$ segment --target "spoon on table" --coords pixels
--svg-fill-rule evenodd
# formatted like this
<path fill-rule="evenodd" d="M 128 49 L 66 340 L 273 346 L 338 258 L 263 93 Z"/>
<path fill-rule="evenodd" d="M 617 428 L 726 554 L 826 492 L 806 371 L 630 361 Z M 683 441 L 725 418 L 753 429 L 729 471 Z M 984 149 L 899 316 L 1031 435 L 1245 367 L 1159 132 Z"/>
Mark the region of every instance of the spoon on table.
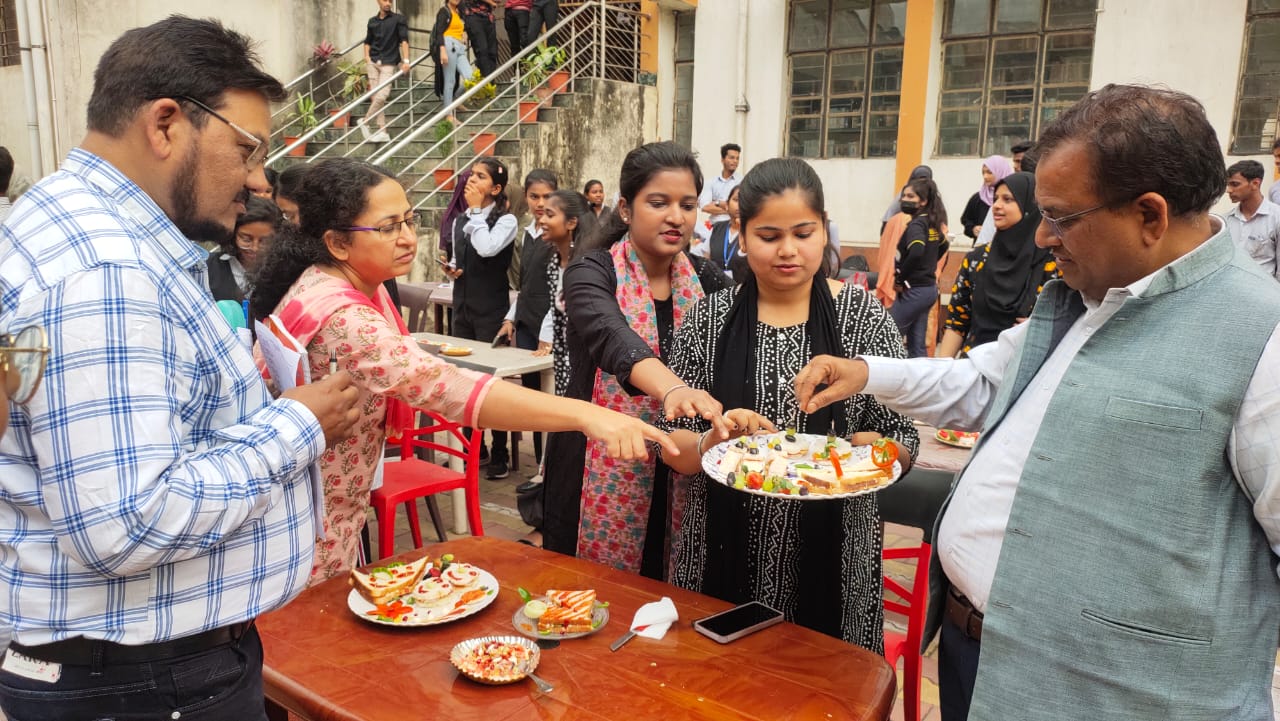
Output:
<path fill-rule="evenodd" d="M 539 691 L 545 693 L 549 693 L 554 690 L 554 686 L 548 682 L 533 673 L 531 665 L 526 662 L 520 669 L 526 673 L 526 676 L 534 682 Z"/>

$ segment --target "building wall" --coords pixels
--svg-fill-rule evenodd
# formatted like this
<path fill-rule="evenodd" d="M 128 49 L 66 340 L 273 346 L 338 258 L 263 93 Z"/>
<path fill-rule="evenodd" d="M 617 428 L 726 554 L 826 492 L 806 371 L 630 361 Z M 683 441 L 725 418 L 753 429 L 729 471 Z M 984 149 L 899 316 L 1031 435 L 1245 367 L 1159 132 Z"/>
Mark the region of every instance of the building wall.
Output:
<path fill-rule="evenodd" d="M 705 174 L 719 173 L 718 145 L 733 140 L 744 145 L 741 173 L 758 161 L 783 154 L 788 92 L 786 42 L 787 0 L 721 0 L 701 4 L 697 11 L 693 141 Z M 1097 88 L 1111 82 L 1163 84 L 1197 97 L 1205 105 L 1225 150 L 1230 141 L 1243 46 L 1247 0 L 1099 0 L 1090 87 Z M 875 245 L 882 213 L 896 191 L 895 166 L 929 163 L 954 223 L 968 200 L 981 184 L 981 158 L 934 157 L 942 51 L 940 42 L 945 0 L 908 0 L 933 4 L 933 21 L 927 77 L 903 78 L 904 86 L 924 83 L 927 87 L 922 158 L 811 160 L 824 182 L 829 212 L 839 225 L 843 244 Z M 737 13 L 744 4 L 749 10 L 747 77 L 747 99 L 751 107 L 741 139 L 736 137 Z M 1254 156 L 1268 168 L 1274 167 L 1270 156 Z M 967 246 L 969 240 L 956 230 L 958 246 Z M 1216 208 L 1221 211 L 1231 207 L 1225 197 Z M 1228 165 L 1242 158 L 1227 156 Z"/>

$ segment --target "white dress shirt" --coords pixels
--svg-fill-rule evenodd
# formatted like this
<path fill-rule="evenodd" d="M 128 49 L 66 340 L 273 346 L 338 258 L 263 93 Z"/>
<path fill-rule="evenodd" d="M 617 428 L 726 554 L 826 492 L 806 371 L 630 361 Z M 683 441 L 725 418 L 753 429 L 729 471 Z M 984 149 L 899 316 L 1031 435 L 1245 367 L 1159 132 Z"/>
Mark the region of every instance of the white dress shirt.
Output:
<path fill-rule="evenodd" d="M 1264 198 L 1252 217 L 1246 219 L 1240 209 L 1239 204 L 1233 207 L 1225 218 L 1226 226 L 1235 244 L 1263 267 L 1266 272 L 1274 277 L 1280 277 L 1277 273 L 1277 245 L 1280 241 L 1280 206 Z"/>
<path fill-rule="evenodd" d="M 736 173 L 729 178 L 725 178 L 722 172 L 713 177 L 705 185 L 698 201 L 700 209 L 711 203 L 724 203 L 728 198 L 730 191 L 739 184 L 740 178 Z M 729 219 L 729 214 L 709 215 L 708 222 L 712 224 Z"/>
<path fill-rule="evenodd" d="M 1040 429 L 1046 409 L 1069 365 L 1089 336 L 1110 319 L 1128 296 L 1140 297 L 1152 280 L 1154 273 L 1125 288 L 1111 289 L 1101 303 L 1085 299 L 1086 312 L 1076 321 L 995 430 L 990 432 L 960 477 L 937 534 L 936 544 L 943 569 L 951 583 L 980 611 L 985 611 L 1011 508 L 1029 451 Z M 866 390 L 894 409 L 940 427 L 979 431 L 1003 379 L 1003 374 L 1025 339 L 1026 323 L 1003 332 L 995 342 L 974 347 L 967 359 L 925 359 L 903 360 L 867 357 L 870 375 Z M 1280 325 L 1267 342 L 1234 422 L 1226 454 L 1238 483 L 1253 502 L 1254 514 L 1275 553 L 1280 554 Z M 1222 222 L 1214 217 L 1215 233 Z"/>
<path fill-rule="evenodd" d="M 479 209 L 466 211 L 467 221 L 462 230 L 470 240 L 472 246 L 481 257 L 493 257 L 497 255 L 514 241 L 518 227 L 518 222 L 515 216 L 509 213 L 501 216 L 491 229 L 486 221 L 495 204 L 491 203 Z M 450 263 L 456 267 L 456 251 Z"/>

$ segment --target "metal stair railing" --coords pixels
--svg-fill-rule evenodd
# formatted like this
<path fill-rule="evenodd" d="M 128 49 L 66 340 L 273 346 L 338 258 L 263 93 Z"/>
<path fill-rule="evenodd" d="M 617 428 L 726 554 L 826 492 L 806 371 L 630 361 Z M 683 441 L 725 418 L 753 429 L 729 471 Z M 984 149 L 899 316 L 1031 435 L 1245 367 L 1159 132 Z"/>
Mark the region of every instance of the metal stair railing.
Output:
<path fill-rule="evenodd" d="M 315 127 L 305 131 L 300 130 L 294 114 L 298 97 L 309 96 L 314 100 L 318 112 L 340 95 L 327 80 L 320 84 L 324 90 L 317 94 L 315 79 L 319 67 L 314 67 L 285 86 L 296 90 L 295 95 L 273 113 L 273 139 L 294 138 L 269 156 L 265 165 L 271 166 L 330 127 L 340 118 L 346 116 L 369 100 L 382 89 L 392 86 L 401 78 L 406 76 L 405 71 L 397 70 L 391 77 L 341 105 L 337 111 L 317 121 Z M 413 110 L 434 96 L 434 68 L 429 50 L 411 42 L 410 51 L 419 50 L 423 53 L 410 61 L 409 86 L 388 98 L 386 108 L 398 107 L 407 101 L 408 109 L 390 118 L 389 123 L 400 119 L 408 112 L 409 122 L 413 123 Z M 307 156 L 304 162 L 312 162 L 318 158 L 330 155 L 334 146 L 347 145 L 346 140 L 358 129 L 353 123 L 345 132 L 318 151 Z M 349 47 L 328 62 L 334 66 L 363 45 L 363 40 Z M 349 146 L 343 154 L 347 155 L 372 141 L 362 138 L 353 146 Z M 424 66 L 433 70 L 424 77 L 414 77 L 413 70 Z M 410 28 L 411 41 L 416 36 L 420 38 L 426 31 Z M 358 59 L 348 62 L 359 62 L 363 68 L 363 52 Z M 276 122 L 281 115 L 287 119 L 282 122 Z"/>
<path fill-rule="evenodd" d="M 521 102 L 537 102 L 537 108 L 550 104 L 550 97 L 539 98 L 540 91 L 551 88 L 551 74 L 547 73 L 539 82 L 527 81 L 525 60 L 542 52 L 548 38 L 555 36 L 566 57 L 558 69 L 568 72 L 570 85 L 576 77 L 597 77 L 635 82 L 639 71 L 639 22 L 645 17 L 632 2 L 622 3 L 590 0 L 580 4 L 528 47 L 501 65 L 489 76 L 491 80 L 511 72 L 514 81 L 500 90 L 465 121 L 438 135 L 438 140 L 397 169 L 410 195 L 422 194 L 414 204 L 415 210 L 430 205 L 459 175 L 458 159 L 466 155 L 469 164 L 476 156 L 458 141 L 466 130 L 473 135 L 490 134 L 492 147 L 513 135 L 518 139 L 524 109 L 514 112 L 512 120 L 503 118 Z M 384 165 L 395 158 L 425 133 L 455 114 L 460 106 L 484 92 L 482 84 L 473 87 L 372 157 L 371 162 Z M 450 170 L 449 179 L 428 190 L 420 187 L 438 171 Z"/>

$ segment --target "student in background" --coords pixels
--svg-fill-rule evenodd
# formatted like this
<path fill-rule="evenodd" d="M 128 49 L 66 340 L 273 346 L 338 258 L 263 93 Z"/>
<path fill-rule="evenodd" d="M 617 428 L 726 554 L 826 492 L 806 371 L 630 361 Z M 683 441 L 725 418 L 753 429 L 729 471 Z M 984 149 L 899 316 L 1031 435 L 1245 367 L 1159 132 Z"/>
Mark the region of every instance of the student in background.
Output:
<path fill-rule="evenodd" d="M 611 207 L 605 204 L 605 193 L 602 181 L 595 179 L 587 181 L 584 187 L 583 194 L 589 202 L 590 208 L 598 221 L 601 221 L 607 213 L 611 212 Z"/>
<path fill-rule="evenodd" d="M 231 238 L 220 244 L 220 252 L 211 253 L 207 261 L 210 289 L 215 301 L 230 300 L 241 303 L 248 295 L 252 284 L 252 276 L 257 270 L 260 259 L 266 252 L 276 232 L 278 224 L 282 222 L 279 208 L 269 200 L 264 200 L 255 196 L 247 200 L 245 212 L 237 217 Z"/>
<path fill-rule="evenodd" d="M 1258 263 L 1271 276 L 1280 277 L 1277 273 L 1277 246 L 1280 242 L 1280 207 L 1266 198 L 1261 191 L 1261 185 L 1265 170 L 1261 163 L 1251 160 L 1238 161 L 1227 169 L 1227 195 L 1236 205 L 1225 217 L 1226 226 L 1235 244 Z"/>
<path fill-rule="evenodd" d="M 911 217 L 898 243 L 895 265 L 895 282 L 896 300 L 889 310 L 906 340 L 908 357 L 920 357 L 926 355 L 926 340 L 928 317 L 938 297 L 937 282 L 938 260 L 946 254 L 948 245 L 945 236 L 947 218 L 942 199 L 932 180 L 915 180 L 903 192 L 902 210 Z"/>

